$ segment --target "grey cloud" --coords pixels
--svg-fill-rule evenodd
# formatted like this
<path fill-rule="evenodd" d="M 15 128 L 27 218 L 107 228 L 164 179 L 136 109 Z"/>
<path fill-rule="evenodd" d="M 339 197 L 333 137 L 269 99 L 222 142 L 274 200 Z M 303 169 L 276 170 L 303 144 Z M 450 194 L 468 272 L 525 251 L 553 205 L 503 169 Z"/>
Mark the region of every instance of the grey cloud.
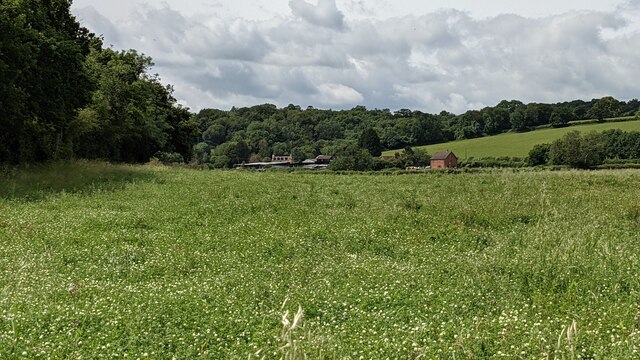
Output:
<path fill-rule="evenodd" d="M 268 101 L 279 106 L 295 103 L 305 106 L 349 108 L 358 105 L 381 108 L 409 108 L 432 112 L 447 110 L 457 112 L 494 104 L 503 99 L 551 102 L 611 95 L 625 99 L 637 97 L 640 83 L 631 81 L 640 71 L 640 34 L 627 28 L 627 22 L 621 12 L 578 12 L 538 18 L 527 18 L 515 15 L 503 15 L 485 19 L 476 19 L 464 12 L 447 10 L 425 15 L 382 20 L 360 20 L 347 23 L 333 1 L 320 1 L 317 6 L 298 0 L 292 0 L 295 17 L 280 17 L 258 22 L 238 19 L 186 17 L 168 8 L 141 8 L 135 18 L 113 24 L 89 9 L 83 9 L 79 16 L 92 30 L 105 35 L 106 43 L 115 42 L 121 48 L 135 48 L 153 57 L 158 65 L 156 71 L 176 84 L 176 96 L 196 110 L 205 107 L 247 106 Z"/>
<path fill-rule="evenodd" d="M 309 3 L 304 0 L 289 0 L 289 6 L 294 15 L 305 20 L 314 25 L 324 27 L 341 30 L 345 27 L 343 12 L 339 11 L 334 0 L 318 0 L 317 6 Z"/>
<path fill-rule="evenodd" d="M 258 98 L 271 98 L 278 97 L 282 90 L 276 83 L 270 84 L 262 81 L 260 73 L 250 64 L 230 61 L 223 61 L 216 64 L 213 70 L 205 67 L 198 69 L 185 70 L 185 76 L 189 76 L 189 82 L 195 84 L 200 89 L 222 97 L 234 94 L 241 95 L 254 96 Z"/>
<path fill-rule="evenodd" d="M 120 33 L 110 20 L 102 15 L 92 6 L 89 6 L 76 10 L 76 19 L 83 24 L 90 24 L 91 29 L 104 37 L 107 41 L 107 47 L 110 42 L 114 44 L 119 44 L 120 40 Z"/>

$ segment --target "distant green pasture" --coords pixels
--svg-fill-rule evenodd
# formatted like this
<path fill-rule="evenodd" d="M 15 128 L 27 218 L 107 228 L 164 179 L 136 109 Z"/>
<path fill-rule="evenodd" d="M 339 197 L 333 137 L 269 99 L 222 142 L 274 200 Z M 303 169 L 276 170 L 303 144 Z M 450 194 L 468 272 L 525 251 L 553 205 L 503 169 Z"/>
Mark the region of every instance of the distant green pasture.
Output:
<path fill-rule="evenodd" d="M 494 136 L 463 140 L 425 146 L 418 148 L 425 149 L 430 154 L 444 150 L 448 150 L 453 151 L 459 158 L 476 157 L 474 158 L 507 156 L 516 157 L 525 157 L 533 146 L 537 144 L 552 142 L 567 133 L 575 130 L 583 132 L 588 132 L 593 131 L 600 132 L 612 129 L 619 129 L 625 131 L 640 131 L 640 121 L 634 120 L 635 121 L 617 122 L 595 123 L 576 125 L 563 128 L 549 128 L 523 133 L 518 133 L 510 132 Z M 384 153 L 383 155 L 392 155 L 400 150 L 392 150 Z"/>

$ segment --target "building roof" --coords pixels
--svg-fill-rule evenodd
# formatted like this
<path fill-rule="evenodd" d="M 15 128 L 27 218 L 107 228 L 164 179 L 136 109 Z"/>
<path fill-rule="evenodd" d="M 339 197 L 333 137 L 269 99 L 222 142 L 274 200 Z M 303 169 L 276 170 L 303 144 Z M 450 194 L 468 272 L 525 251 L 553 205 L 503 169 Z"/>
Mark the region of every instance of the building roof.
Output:
<path fill-rule="evenodd" d="M 311 164 L 309 165 L 304 165 L 303 168 L 306 169 L 313 169 L 311 170 L 318 169 L 325 169 L 329 166 L 325 164 Z"/>
<path fill-rule="evenodd" d="M 445 160 L 451 155 L 452 155 L 457 158 L 453 152 L 449 151 L 439 151 L 441 152 L 436 152 L 431 158 L 431 160 Z"/>
<path fill-rule="evenodd" d="M 234 167 L 254 167 L 271 166 L 275 166 L 290 165 L 290 162 L 256 162 L 254 163 L 249 163 L 235 164 Z"/>
<path fill-rule="evenodd" d="M 316 158 L 316 160 L 332 160 L 333 158 L 333 156 L 323 155 L 318 155 Z"/>

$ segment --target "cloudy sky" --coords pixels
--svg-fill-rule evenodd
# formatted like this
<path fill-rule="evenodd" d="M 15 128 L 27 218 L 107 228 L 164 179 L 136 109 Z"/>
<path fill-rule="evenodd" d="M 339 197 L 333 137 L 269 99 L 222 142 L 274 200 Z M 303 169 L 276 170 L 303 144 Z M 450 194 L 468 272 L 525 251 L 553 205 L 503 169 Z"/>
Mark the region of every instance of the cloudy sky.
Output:
<path fill-rule="evenodd" d="M 74 0 L 73 11 L 83 25 L 104 36 L 105 44 L 117 49 L 136 49 L 152 57 L 156 64 L 153 71 L 175 87 L 175 97 L 195 111 L 209 107 L 222 109 L 268 103 L 284 106 L 290 103 L 321 108 L 341 109 L 361 105 L 371 108 L 407 108 L 432 112 L 447 110 L 457 113 L 498 103 L 501 99 L 518 99 L 528 102 L 553 102 L 577 99 L 590 99 L 610 95 L 624 100 L 640 97 L 640 0 L 548 0 L 526 1 L 501 0 L 225 0 Z"/>

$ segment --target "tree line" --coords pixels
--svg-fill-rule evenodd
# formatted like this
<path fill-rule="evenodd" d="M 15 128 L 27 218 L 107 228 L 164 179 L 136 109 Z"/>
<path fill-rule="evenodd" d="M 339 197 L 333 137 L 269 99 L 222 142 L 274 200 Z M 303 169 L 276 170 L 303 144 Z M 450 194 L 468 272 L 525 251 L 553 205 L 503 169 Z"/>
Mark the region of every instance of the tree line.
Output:
<path fill-rule="evenodd" d="M 171 87 L 163 85 L 157 75 L 150 75 L 151 59 L 134 51 L 116 51 L 104 47 L 101 38 L 82 27 L 70 12 L 71 0 L 2 0 L 0 4 L 0 100 L 0 163 L 14 164 L 73 158 L 102 159 L 112 161 L 137 162 L 146 161 L 158 151 L 178 153 L 186 160 L 190 159 L 194 139 L 198 134 L 190 112 L 176 104 Z"/>
<path fill-rule="evenodd" d="M 588 101 L 578 100 L 553 104 L 529 103 L 504 100 L 495 106 L 466 112 L 460 115 L 444 112 L 432 114 L 404 109 L 393 112 L 388 109 L 368 109 L 360 105 L 348 110 L 322 110 L 311 107 L 304 109 L 294 104 L 280 109 L 270 103 L 251 107 L 236 108 L 226 111 L 215 109 L 204 109 L 194 116 L 200 133 L 194 149 L 194 159 L 199 163 L 218 168 L 229 167 L 239 163 L 269 160 L 272 154 L 282 155 L 291 154 L 296 161 L 320 155 L 353 156 L 356 147 L 367 150 L 371 156 L 378 157 L 382 151 L 499 134 L 506 131 L 527 131 L 540 126 L 562 127 L 575 120 L 595 119 L 601 121 L 607 118 L 635 115 L 640 109 L 640 102 L 636 99 L 626 102 L 610 97 Z"/>
<path fill-rule="evenodd" d="M 616 129 L 612 129 L 600 133 L 592 132 L 585 134 L 575 131 L 570 132 L 561 138 L 551 143 L 536 145 L 529 153 L 528 164 L 534 166 L 551 164 L 556 165 L 566 165 L 577 168 L 591 168 L 608 162 L 613 163 L 640 163 L 640 132 L 635 131 L 627 132 Z"/>

